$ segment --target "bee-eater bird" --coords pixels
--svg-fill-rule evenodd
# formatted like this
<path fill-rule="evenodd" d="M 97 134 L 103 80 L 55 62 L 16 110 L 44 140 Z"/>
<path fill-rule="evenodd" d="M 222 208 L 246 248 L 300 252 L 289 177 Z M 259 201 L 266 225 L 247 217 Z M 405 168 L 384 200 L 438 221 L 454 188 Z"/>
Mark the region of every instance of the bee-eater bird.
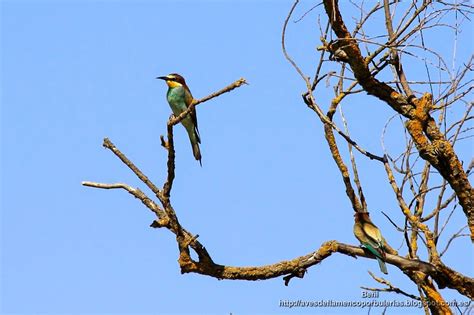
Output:
<path fill-rule="evenodd" d="M 384 261 L 386 256 L 385 251 L 385 240 L 382 235 L 380 231 L 371 221 L 368 212 L 357 212 L 354 214 L 355 220 L 353 231 L 355 236 L 365 248 L 367 248 L 376 258 L 379 264 L 380 269 L 384 274 L 388 274 L 386 265 Z"/>
<path fill-rule="evenodd" d="M 193 101 L 193 97 L 184 79 L 181 75 L 174 73 L 164 76 L 157 77 L 156 79 L 161 79 L 165 81 L 169 87 L 167 93 L 167 100 L 171 108 L 174 115 L 178 116 L 188 108 Z M 201 155 L 199 146 L 200 138 L 197 121 L 196 111 L 195 109 L 181 121 L 187 132 L 191 143 L 195 159 L 199 161 L 202 166 Z"/>

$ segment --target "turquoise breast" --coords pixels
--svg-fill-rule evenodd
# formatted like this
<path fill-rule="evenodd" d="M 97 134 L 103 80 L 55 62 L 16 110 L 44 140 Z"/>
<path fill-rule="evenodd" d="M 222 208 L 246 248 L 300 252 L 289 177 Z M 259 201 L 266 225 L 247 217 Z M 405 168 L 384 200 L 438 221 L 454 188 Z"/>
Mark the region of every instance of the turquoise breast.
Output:
<path fill-rule="evenodd" d="M 173 112 L 175 116 L 179 115 L 182 112 L 187 109 L 187 107 L 185 101 L 185 91 L 183 87 L 176 87 L 174 88 L 170 88 L 167 93 L 167 99 Z"/>

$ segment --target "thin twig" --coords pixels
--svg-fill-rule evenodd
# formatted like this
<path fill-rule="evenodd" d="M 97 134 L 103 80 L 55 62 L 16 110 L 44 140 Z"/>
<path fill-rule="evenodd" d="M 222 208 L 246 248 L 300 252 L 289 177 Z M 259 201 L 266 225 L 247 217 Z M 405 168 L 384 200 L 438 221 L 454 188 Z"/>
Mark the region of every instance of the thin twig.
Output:
<path fill-rule="evenodd" d="M 451 236 L 447 243 L 445 247 L 440 253 L 440 257 L 442 257 L 448 249 L 451 244 L 453 240 L 460 237 L 469 236 L 469 234 L 462 234 L 463 230 L 469 226 L 466 225 L 464 226 Z"/>
<path fill-rule="evenodd" d="M 153 192 L 158 197 L 161 193 L 160 189 L 151 182 L 148 177 L 125 156 L 108 138 L 104 138 L 103 142 L 103 146 L 111 151 L 130 169 L 134 172 L 140 180 L 150 188 Z"/>
<path fill-rule="evenodd" d="M 192 104 L 183 112 L 169 121 L 169 124 L 173 125 L 173 126 L 177 124 L 183 119 L 191 112 L 193 111 L 196 106 L 200 104 L 208 101 L 211 99 L 221 95 L 222 94 L 229 92 L 243 85 L 248 84 L 244 78 L 240 78 L 240 79 L 234 82 L 222 89 L 203 98 L 198 100 L 194 100 Z"/>
<path fill-rule="evenodd" d="M 407 293 L 399 288 L 394 286 L 387 280 L 380 277 L 375 276 L 372 272 L 368 271 L 368 272 L 373 279 L 378 282 L 387 286 L 387 288 L 377 288 L 361 287 L 362 289 L 371 291 L 388 292 L 393 292 L 399 294 L 401 294 L 415 300 L 422 300 L 418 297 L 412 294 Z"/>
<path fill-rule="evenodd" d="M 167 217 L 163 209 L 157 204 L 143 193 L 140 189 L 136 188 L 132 188 L 132 187 L 126 184 L 122 183 L 115 183 L 111 184 L 94 182 L 88 181 L 84 181 L 81 183 L 83 186 L 102 189 L 124 189 L 138 199 L 141 200 L 144 205 L 156 214 L 161 221 L 162 226 L 166 225 Z"/>

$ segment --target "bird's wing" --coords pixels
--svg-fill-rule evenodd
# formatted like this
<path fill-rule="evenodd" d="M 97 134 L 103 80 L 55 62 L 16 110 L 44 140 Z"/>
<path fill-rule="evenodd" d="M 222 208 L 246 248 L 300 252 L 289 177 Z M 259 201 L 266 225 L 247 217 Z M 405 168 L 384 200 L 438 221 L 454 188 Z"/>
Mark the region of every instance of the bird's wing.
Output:
<path fill-rule="evenodd" d="M 364 222 L 363 225 L 363 229 L 366 234 L 368 239 L 372 244 L 374 248 L 379 250 L 382 254 L 384 253 L 384 249 L 383 238 L 380 231 L 373 223 L 369 222 Z"/>
<path fill-rule="evenodd" d="M 202 143 L 200 141 L 200 134 L 199 134 L 197 118 L 196 110 L 194 109 L 190 114 L 192 120 L 194 124 L 198 143 Z M 188 87 L 186 85 L 185 90 L 185 102 L 187 107 L 189 107 L 192 103 L 194 99 Z"/>
<path fill-rule="evenodd" d="M 366 236 L 363 230 L 362 229 L 362 225 L 359 223 L 355 223 L 353 229 L 354 234 L 358 240 L 362 243 L 364 243 Z"/>
<path fill-rule="evenodd" d="M 185 93 L 185 101 L 187 106 L 189 107 L 191 104 L 193 100 L 193 97 L 188 87 L 186 86 L 184 87 Z"/>
<path fill-rule="evenodd" d="M 375 256 L 381 259 L 384 259 L 383 251 L 382 251 L 377 247 L 373 246 L 373 244 L 365 243 L 362 244 Z"/>
<path fill-rule="evenodd" d="M 361 243 L 364 247 L 368 249 L 371 253 L 377 257 L 382 258 L 383 254 L 379 248 L 378 244 L 372 237 L 367 234 L 366 229 L 365 231 L 366 226 L 362 222 L 360 223 L 356 223 L 353 230 L 356 237 Z"/>

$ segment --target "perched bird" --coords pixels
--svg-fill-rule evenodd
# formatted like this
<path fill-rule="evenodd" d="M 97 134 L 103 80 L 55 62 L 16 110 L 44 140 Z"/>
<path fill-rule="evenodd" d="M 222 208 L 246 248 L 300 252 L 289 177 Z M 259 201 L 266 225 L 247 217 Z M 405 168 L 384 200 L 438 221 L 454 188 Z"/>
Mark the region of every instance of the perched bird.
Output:
<path fill-rule="evenodd" d="M 185 80 L 180 74 L 173 73 L 166 76 L 162 76 L 155 78 L 164 80 L 168 84 L 167 100 L 171 108 L 174 115 L 177 116 L 183 112 L 190 106 L 193 101 L 193 97 L 188 87 L 185 82 Z M 200 137 L 198 129 L 197 118 L 195 109 L 181 121 L 187 132 L 191 143 L 195 159 L 199 161 L 202 167 L 201 156 L 199 145 L 200 141 Z"/>
<path fill-rule="evenodd" d="M 382 235 L 380 231 L 371 221 L 368 212 L 357 212 L 354 214 L 355 220 L 353 231 L 355 236 L 365 248 L 367 248 L 376 258 L 379 264 L 380 269 L 384 274 L 388 274 L 386 265 L 384 261 L 386 256 L 385 251 L 385 240 Z"/>

